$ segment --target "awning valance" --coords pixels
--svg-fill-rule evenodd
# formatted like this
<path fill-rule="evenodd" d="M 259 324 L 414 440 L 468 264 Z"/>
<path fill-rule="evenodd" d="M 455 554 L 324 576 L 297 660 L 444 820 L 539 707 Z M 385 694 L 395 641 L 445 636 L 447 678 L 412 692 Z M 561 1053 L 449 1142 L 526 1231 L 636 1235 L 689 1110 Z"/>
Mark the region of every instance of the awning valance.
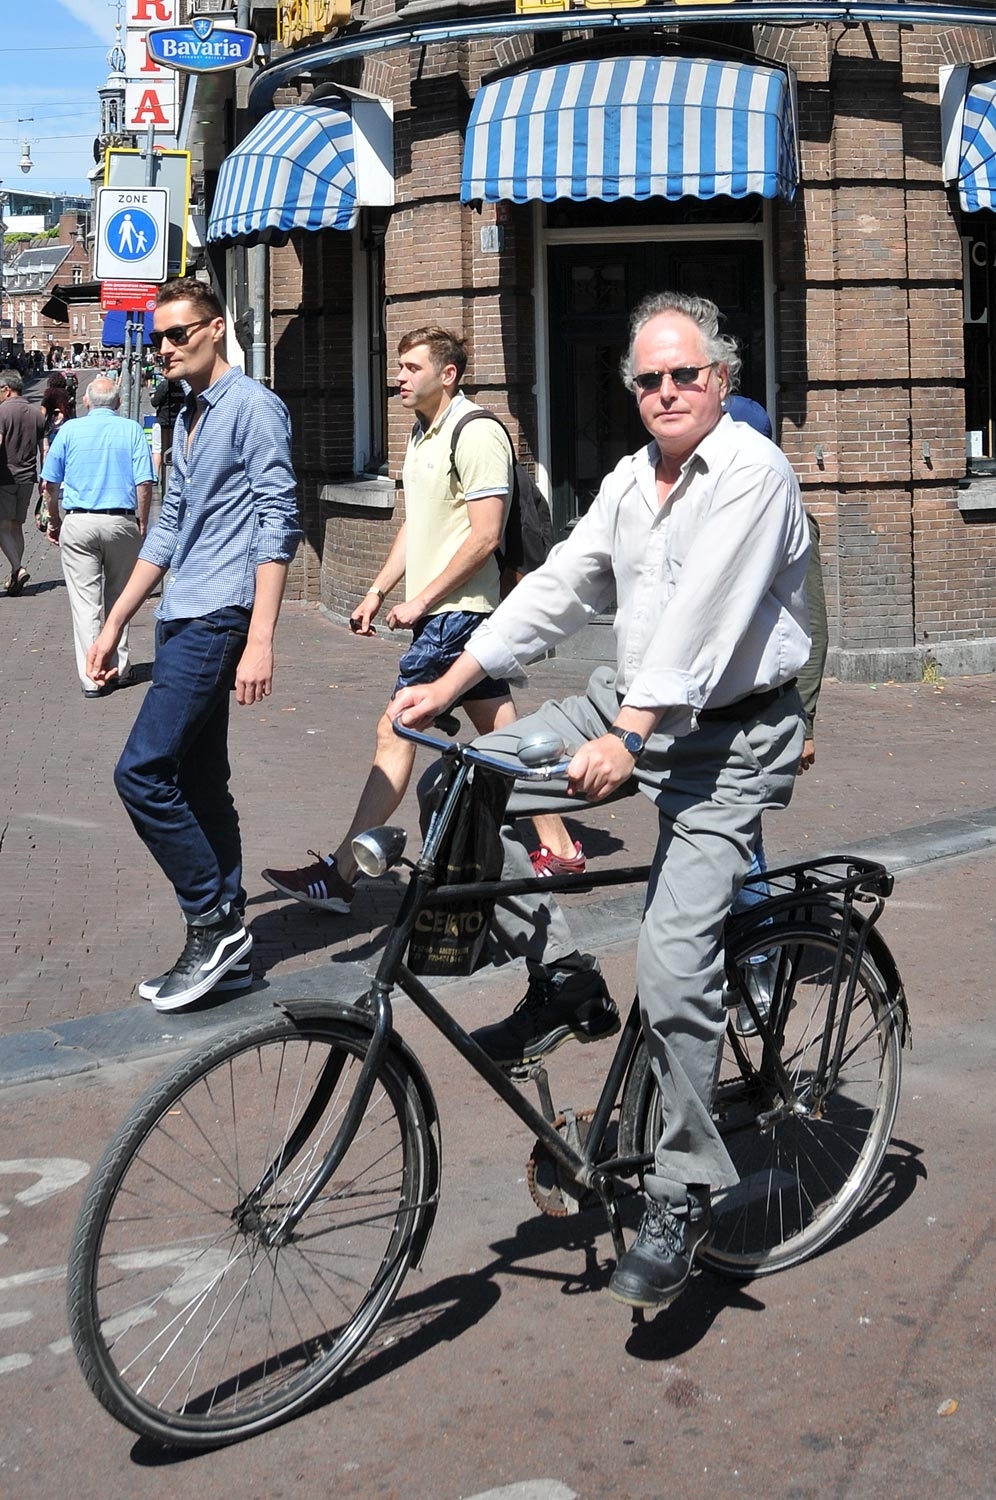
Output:
<path fill-rule="evenodd" d="M 778 69 L 709 59 L 633 56 L 573 63 L 526 71 L 485 85 L 475 98 L 467 133 L 461 189 L 462 201 L 601 200 L 762 195 L 792 199 L 798 178 L 793 99 L 789 76 Z"/>
<path fill-rule="evenodd" d="M 293 230 L 352 229 L 361 207 L 390 206 L 394 201 L 393 150 L 393 106 L 390 101 L 355 89 L 336 86 L 335 103 L 314 103 L 274 110 L 259 122 L 222 164 L 207 232 L 208 241 L 284 244 Z"/>

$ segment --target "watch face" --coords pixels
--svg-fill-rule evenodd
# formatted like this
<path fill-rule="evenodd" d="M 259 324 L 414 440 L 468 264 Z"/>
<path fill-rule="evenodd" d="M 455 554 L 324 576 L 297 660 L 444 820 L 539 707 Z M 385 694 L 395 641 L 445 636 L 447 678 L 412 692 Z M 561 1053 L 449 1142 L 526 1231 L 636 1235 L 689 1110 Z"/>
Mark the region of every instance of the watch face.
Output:
<path fill-rule="evenodd" d="M 637 759 L 642 753 L 644 748 L 644 742 L 640 735 L 633 731 L 626 731 L 614 726 L 610 732 L 620 739 L 627 751 Z"/>

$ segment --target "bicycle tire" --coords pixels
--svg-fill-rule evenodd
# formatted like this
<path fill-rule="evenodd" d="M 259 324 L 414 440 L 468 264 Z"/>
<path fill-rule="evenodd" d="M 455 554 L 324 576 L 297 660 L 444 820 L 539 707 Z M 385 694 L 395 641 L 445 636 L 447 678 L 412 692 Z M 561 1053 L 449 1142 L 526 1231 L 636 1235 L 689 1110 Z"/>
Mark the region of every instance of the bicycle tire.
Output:
<path fill-rule="evenodd" d="M 259 1433 L 303 1410 L 356 1358 L 388 1311 L 433 1216 L 438 1148 L 424 1099 L 399 1044 L 390 1044 L 361 1120 L 342 1162 L 285 1244 L 266 1243 L 265 1234 L 304 1186 L 325 1155 L 350 1098 L 368 1045 L 369 1028 L 342 1019 L 281 1016 L 221 1040 L 180 1063 L 141 1099 L 111 1142 L 94 1176 L 78 1219 L 69 1260 L 68 1301 L 71 1333 L 82 1372 L 101 1404 L 122 1424 L 153 1441 L 186 1448 L 214 1447 Z"/>
<path fill-rule="evenodd" d="M 836 1089 L 807 1103 L 808 1091 L 816 1089 L 814 1068 L 826 1027 L 829 984 L 841 930 L 832 923 L 793 922 L 756 926 L 744 935 L 732 956 L 740 984 L 753 984 L 751 958 L 766 960 L 774 984 L 770 1017 L 779 1056 L 805 1107 L 778 1115 L 777 1083 L 764 1057 L 762 1037 L 741 1034 L 736 1003 L 731 1009 L 713 1115 L 741 1180 L 734 1187 L 713 1192 L 714 1236 L 697 1258 L 722 1274 L 745 1280 L 789 1268 L 817 1253 L 846 1226 L 875 1182 L 893 1130 L 900 1091 L 903 1016 L 867 948 L 861 955 L 855 993 Z M 623 1150 L 652 1154 L 661 1132 L 661 1105 L 648 1054 L 641 1039 L 620 1107 Z M 856 956 L 853 938 L 846 950 L 834 1032 L 836 1038 L 844 990 Z M 777 1117 L 763 1130 L 758 1118 L 774 1109 Z"/>

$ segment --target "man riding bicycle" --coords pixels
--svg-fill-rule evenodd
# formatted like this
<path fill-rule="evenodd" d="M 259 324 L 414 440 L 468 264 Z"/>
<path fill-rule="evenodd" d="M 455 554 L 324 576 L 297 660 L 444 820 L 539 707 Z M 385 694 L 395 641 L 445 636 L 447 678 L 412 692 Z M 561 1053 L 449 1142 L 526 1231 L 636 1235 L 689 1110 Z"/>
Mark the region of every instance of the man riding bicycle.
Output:
<path fill-rule="evenodd" d="M 510 798 L 509 816 L 555 811 L 642 791 L 658 808 L 659 834 L 637 953 L 637 979 L 644 1031 L 662 1101 L 663 1125 L 639 1235 L 611 1277 L 612 1294 L 630 1306 L 661 1307 L 681 1292 L 711 1228 L 710 1190 L 734 1184 L 738 1176 L 710 1116 L 725 1027 L 723 925 L 752 859 L 763 811 L 788 805 L 805 732 L 794 676 L 810 654 L 804 582 L 810 543 L 797 480 L 782 452 L 767 439 L 724 414 L 723 401 L 735 387 L 741 361 L 733 340 L 720 334 L 718 308 L 705 299 L 667 292 L 649 298 L 635 311 L 622 372 L 652 441 L 619 463 L 571 534 L 471 637 L 467 650 L 442 678 L 398 693 L 390 717 L 424 728 L 486 674 L 522 682 L 524 668 L 615 602 L 616 665 L 597 668 L 584 691 L 476 742 L 484 750 L 514 752 L 521 736 L 542 729 L 560 735 L 573 753 L 565 786 L 521 787 Z M 618 1015 L 593 957 L 579 952 L 556 901 L 542 895 L 515 898 L 496 909 L 495 925 L 506 944 L 527 959 L 529 991 L 511 1017 L 473 1033 L 484 1050 L 504 1066 L 523 1066 L 571 1038 L 592 1041 L 618 1029 Z M 531 875 L 529 856 L 506 824 L 504 876 Z"/>

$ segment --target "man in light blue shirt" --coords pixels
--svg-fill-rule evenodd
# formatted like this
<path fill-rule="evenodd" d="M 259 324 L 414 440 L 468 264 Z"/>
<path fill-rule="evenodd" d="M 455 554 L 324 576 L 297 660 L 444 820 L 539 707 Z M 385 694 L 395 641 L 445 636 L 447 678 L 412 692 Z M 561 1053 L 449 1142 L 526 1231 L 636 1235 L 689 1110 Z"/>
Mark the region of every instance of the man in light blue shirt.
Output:
<path fill-rule="evenodd" d="M 185 277 L 160 288 L 154 317 L 153 348 L 162 351 L 165 377 L 183 382 L 188 397 L 175 426 L 171 474 L 159 521 L 145 541 L 131 577 L 88 656 L 88 673 L 99 685 L 113 678 L 113 657 L 122 629 L 170 571 L 159 608 L 153 680 L 115 771 L 115 784 L 137 831 L 173 886 L 186 923 L 186 944 L 170 972 L 142 982 L 138 992 L 160 1010 L 180 1009 L 216 988 L 243 987 L 252 980 L 249 960 L 252 938 L 245 928 L 240 825 L 229 788 L 228 725 L 231 690 L 240 705 L 260 702 L 272 691 L 273 639 L 289 565 L 301 537 L 290 454 L 290 422 L 279 397 L 228 364 L 223 351 L 225 324 L 222 307 L 207 284 Z"/>
<path fill-rule="evenodd" d="M 50 511 L 49 538 L 58 543 L 72 617 L 77 668 L 86 699 L 102 698 L 107 689 L 88 678 L 85 661 L 106 617 L 119 598 L 131 575 L 146 528 L 154 476 L 148 440 L 137 422 L 117 415 L 121 395 L 115 381 L 97 376 L 82 397 L 88 413 L 84 419 L 65 422 L 56 433 L 43 466 L 42 479 L 47 484 Z M 123 685 L 130 676 L 128 629 L 123 628 L 113 665 L 117 668 L 116 682 Z"/>

